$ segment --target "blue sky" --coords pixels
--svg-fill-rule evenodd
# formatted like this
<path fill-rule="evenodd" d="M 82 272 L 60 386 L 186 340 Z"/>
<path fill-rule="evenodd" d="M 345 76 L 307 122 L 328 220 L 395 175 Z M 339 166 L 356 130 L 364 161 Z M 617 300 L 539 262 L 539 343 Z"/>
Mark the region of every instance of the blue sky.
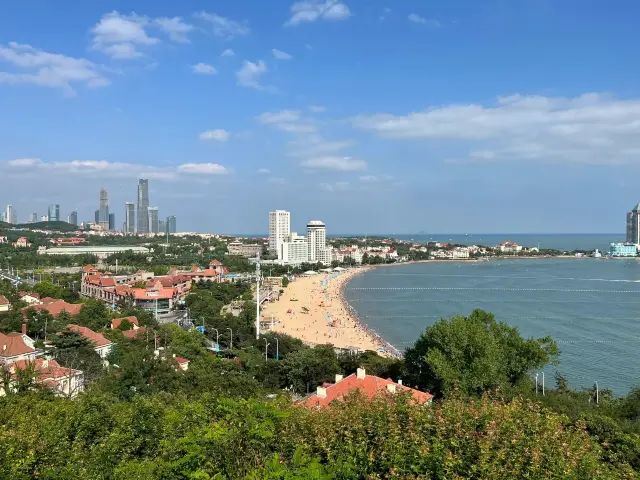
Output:
<path fill-rule="evenodd" d="M 90 220 L 98 204 L 100 187 L 106 187 L 119 225 L 124 219 L 124 201 L 135 201 L 137 177 L 149 178 L 151 203 L 160 207 L 160 216 L 177 215 L 179 230 L 227 232 L 266 232 L 269 209 L 291 210 L 293 229 L 301 231 L 312 218 L 326 221 L 329 233 L 496 232 L 624 232 L 624 214 L 640 200 L 640 104 L 638 55 L 640 3 L 632 1 L 605 2 L 568 0 L 406 1 L 361 0 L 253 1 L 123 1 L 55 2 L 42 0 L 0 3 L 0 205 L 13 204 L 23 222 L 31 211 L 45 214 L 48 203 L 60 203 L 63 216 L 76 209 L 81 220 Z"/>

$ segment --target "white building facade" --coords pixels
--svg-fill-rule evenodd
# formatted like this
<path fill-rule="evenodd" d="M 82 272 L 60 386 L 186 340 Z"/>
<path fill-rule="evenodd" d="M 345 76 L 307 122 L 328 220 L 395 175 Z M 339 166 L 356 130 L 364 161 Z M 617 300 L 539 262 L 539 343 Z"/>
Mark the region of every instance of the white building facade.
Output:
<path fill-rule="evenodd" d="M 331 250 L 326 248 L 326 227 L 324 223 L 316 220 L 317 221 L 310 221 L 307 225 L 308 258 L 310 263 L 319 262 L 328 264 L 331 263 Z"/>
<path fill-rule="evenodd" d="M 299 236 L 293 231 L 281 245 L 280 250 L 278 254 L 278 258 L 287 264 L 300 264 L 309 261 L 308 252 L 308 244 L 306 238 L 303 236 Z"/>
<path fill-rule="evenodd" d="M 291 232 L 290 221 L 290 212 L 282 210 L 276 210 L 269 213 L 269 236 L 268 249 L 270 254 L 277 255 L 279 260 L 281 260 L 281 245 L 289 236 Z"/>

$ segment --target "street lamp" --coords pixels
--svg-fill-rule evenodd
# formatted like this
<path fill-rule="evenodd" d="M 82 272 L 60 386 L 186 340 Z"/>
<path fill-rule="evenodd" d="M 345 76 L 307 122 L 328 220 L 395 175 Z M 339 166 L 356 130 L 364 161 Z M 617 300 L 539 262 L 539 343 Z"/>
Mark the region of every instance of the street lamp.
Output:
<path fill-rule="evenodd" d="M 268 347 L 270 344 L 268 343 L 266 338 L 264 339 L 265 343 L 265 362 L 267 361 L 268 357 Z"/>
<path fill-rule="evenodd" d="M 217 329 L 212 327 L 216 332 L 216 345 L 219 350 L 219 333 Z"/>
<path fill-rule="evenodd" d="M 275 338 L 276 342 L 276 360 L 279 360 L 279 342 L 278 337 Z"/>
<path fill-rule="evenodd" d="M 227 327 L 227 331 L 228 329 L 230 332 L 230 349 L 233 349 L 233 333 L 231 328 Z"/>

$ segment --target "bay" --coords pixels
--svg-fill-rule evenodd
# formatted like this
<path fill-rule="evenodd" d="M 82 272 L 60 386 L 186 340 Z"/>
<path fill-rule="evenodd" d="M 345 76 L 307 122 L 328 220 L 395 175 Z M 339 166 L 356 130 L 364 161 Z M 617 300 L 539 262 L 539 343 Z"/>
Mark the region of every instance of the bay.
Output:
<path fill-rule="evenodd" d="M 564 375 L 572 388 L 592 387 L 597 380 L 600 388 L 611 388 L 616 394 L 625 395 L 633 386 L 640 385 L 640 357 L 637 350 L 640 345 L 640 261 L 634 259 L 545 258 L 541 259 L 497 259 L 486 262 L 434 262 L 398 265 L 373 269 L 351 280 L 345 290 L 346 299 L 357 312 L 363 322 L 400 350 L 413 343 L 424 329 L 441 318 L 458 314 L 467 315 L 476 307 L 495 313 L 496 318 L 518 328 L 524 337 L 541 337 L 549 335 L 557 341 L 561 350 L 560 365 L 544 369 L 547 385 L 553 383 L 556 370 Z"/>

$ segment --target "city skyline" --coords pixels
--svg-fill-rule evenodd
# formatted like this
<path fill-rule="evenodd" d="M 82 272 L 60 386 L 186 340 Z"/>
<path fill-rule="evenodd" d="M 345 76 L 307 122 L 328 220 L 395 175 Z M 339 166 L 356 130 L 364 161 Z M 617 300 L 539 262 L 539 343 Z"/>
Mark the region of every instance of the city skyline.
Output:
<path fill-rule="evenodd" d="M 264 213 L 280 205 L 291 205 L 291 214 L 301 219 L 311 210 L 337 232 L 398 233 L 429 232 L 621 232 L 620 220 L 610 212 L 626 212 L 637 196 L 634 178 L 638 177 L 640 97 L 634 46 L 640 39 L 636 21 L 640 4 L 627 2 L 621 11 L 593 1 L 584 9 L 571 2 L 458 1 L 429 4 L 416 0 L 398 3 L 333 1 L 340 8 L 329 18 L 313 9 L 323 2 L 304 2 L 309 11 L 292 11 L 295 1 L 254 2 L 250 10 L 235 2 L 212 3 L 205 0 L 172 4 L 132 0 L 125 9 L 92 2 L 70 12 L 52 11 L 44 0 L 34 0 L 29 9 L 16 2 L 8 4 L 0 20 L 0 101 L 6 114 L 0 120 L 0 171 L 6 180 L 0 194 L 0 205 L 12 204 L 23 221 L 34 210 L 45 216 L 48 204 L 60 204 L 62 218 L 76 210 L 81 220 L 93 217 L 98 188 L 108 188 L 110 206 L 121 229 L 124 201 L 136 201 L 128 184 L 134 177 L 153 181 L 152 204 L 180 217 L 180 230 L 219 232 L 264 231 Z M 64 21 L 65 31 L 54 34 L 37 25 Z M 167 30 L 166 18 L 175 19 L 180 32 Z M 590 215 L 566 214 L 586 210 Z"/>

